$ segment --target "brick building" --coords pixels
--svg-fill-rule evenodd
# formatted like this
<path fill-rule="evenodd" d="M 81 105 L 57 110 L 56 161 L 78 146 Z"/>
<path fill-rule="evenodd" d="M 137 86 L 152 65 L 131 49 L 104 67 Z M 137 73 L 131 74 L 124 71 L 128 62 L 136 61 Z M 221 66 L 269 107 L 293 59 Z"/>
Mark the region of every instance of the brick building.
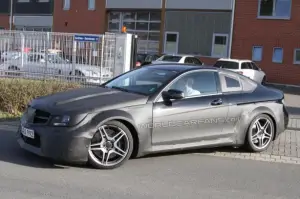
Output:
<path fill-rule="evenodd" d="M 269 82 L 274 82 L 278 83 L 300 85 L 300 18 L 300 0 L 237 0 L 235 8 L 234 29 L 232 49 L 232 58 L 240 58 L 253 59 L 266 73 Z"/>
<path fill-rule="evenodd" d="M 31 28 L 40 25 L 47 24 L 42 30 L 50 30 L 46 27 L 52 26 L 52 31 L 59 32 L 68 32 L 101 34 L 107 31 L 120 33 L 122 26 L 126 26 L 129 33 L 139 34 L 138 52 L 195 54 L 200 55 L 205 63 L 211 64 L 221 57 L 228 57 L 244 59 L 253 59 L 267 74 L 268 82 L 299 85 L 300 65 L 300 28 L 296 25 L 300 24 L 300 18 L 296 16 L 300 11 L 300 1 L 291 0 L 182 0 L 66 0 L 14 0 L 14 22 L 24 22 L 26 26 L 15 24 L 16 29 L 39 30 L 40 28 Z M 9 28 L 9 0 L 1 0 L 0 7 L 0 28 Z M 40 17 L 30 17 L 30 15 Z"/>

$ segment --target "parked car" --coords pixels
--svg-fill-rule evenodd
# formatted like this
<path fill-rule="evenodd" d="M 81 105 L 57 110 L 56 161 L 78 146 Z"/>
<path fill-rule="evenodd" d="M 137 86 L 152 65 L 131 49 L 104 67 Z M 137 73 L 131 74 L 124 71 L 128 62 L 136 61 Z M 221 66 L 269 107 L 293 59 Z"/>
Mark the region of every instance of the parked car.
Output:
<path fill-rule="evenodd" d="M 157 60 L 160 56 L 156 54 L 138 54 L 137 57 L 136 67 L 138 67 L 148 65 L 152 63 L 152 61 L 153 61 Z"/>
<path fill-rule="evenodd" d="M 204 64 L 199 58 L 199 57 L 192 55 L 173 55 L 167 54 L 162 56 L 155 61 L 151 62 L 154 64 L 163 63 L 182 63 L 189 64 L 200 65 L 204 65 Z"/>
<path fill-rule="evenodd" d="M 285 106 L 283 92 L 266 87 L 242 75 L 228 70 L 205 66 L 201 67 L 185 64 L 155 64 L 127 72 L 109 81 L 97 88 L 82 88 L 38 98 L 31 101 L 22 117 L 17 139 L 22 148 L 33 153 L 55 160 L 61 160 L 66 162 L 89 163 L 98 169 L 111 169 L 119 167 L 131 157 L 139 157 L 152 153 L 193 148 L 225 146 L 246 146 L 251 152 L 258 152 L 265 151 L 276 138 L 287 128 L 288 116 Z"/>
<path fill-rule="evenodd" d="M 257 82 L 262 83 L 260 84 L 265 84 L 267 79 L 266 80 L 266 75 L 264 71 L 256 65 L 253 61 L 249 60 L 235 59 L 225 59 L 224 58 L 217 60 L 217 61 L 214 65 L 215 67 L 227 69 L 241 74 L 252 79 Z"/>
<path fill-rule="evenodd" d="M 46 53 L 24 53 L 23 56 L 3 62 L 0 67 L 3 70 L 13 71 L 7 73 L 15 75 L 14 71 L 20 72 L 26 76 L 30 78 L 40 78 L 44 74 L 50 77 L 54 76 L 56 77 L 61 76 L 62 78 L 66 77 L 70 79 L 74 77 L 74 79 L 80 82 L 89 83 L 103 83 L 103 79 L 107 80 L 113 77 L 113 73 L 107 68 L 102 68 L 102 72 L 100 68 L 100 67 L 88 65 L 76 64 L 73 70 L 73 64 L 66 60 L 62 58 L 59 54 L 55 53 L 48 53 L 47 65 L 46 62 Z M 100 71 L 102 74 L 101 76 Z"/>

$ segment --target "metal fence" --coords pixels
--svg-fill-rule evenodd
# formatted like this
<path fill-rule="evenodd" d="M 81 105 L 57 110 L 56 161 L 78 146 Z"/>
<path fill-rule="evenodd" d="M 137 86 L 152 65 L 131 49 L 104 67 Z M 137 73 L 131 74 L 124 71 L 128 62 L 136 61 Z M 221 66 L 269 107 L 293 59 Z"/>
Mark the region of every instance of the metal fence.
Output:
<path fill-rule="evenodd" d="M 108 33 L 100 35 L 64 33 L 48 32 L 18 31 L 12 31 L 0 30 L 0 51 L 1 55 L 0 72 L 2 78 L 17 78 L 44 79 L 56 79 L 64 81 L 74 81 L 79 82 L 85 85 L 99 84 L 108 80 L 114 77 L 114 60 L 115 52 L 116 34 L 112 33 Z"/>

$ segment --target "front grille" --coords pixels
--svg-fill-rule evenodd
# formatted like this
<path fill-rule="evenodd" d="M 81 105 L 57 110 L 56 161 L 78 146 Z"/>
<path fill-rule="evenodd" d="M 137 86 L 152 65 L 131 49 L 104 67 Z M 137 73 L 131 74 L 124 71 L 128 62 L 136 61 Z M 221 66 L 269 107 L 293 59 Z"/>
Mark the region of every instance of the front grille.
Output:
<path fill-rule="evenodd" d="M 26 137 L 21 134 L 21 136 L 25 143 L 26 143 L 35 147 L 36 147 L 40 148 L 41 146 L 40 136 L 37 134 L 35 134 L 35 138 L 34 139 Z"/>
<path fill-rule="evenodd" d="M 50 117 L 50 113 L 37 109 L 31 108 L 33 107 L 28 107 L 28 108 L 24 114 L 24 117 L 27 123 L 38 124 L 46 124 L 48 121 Z"/>
<path fill-rule="evenodd" d="M 35 111 L 35 115 L 33 121 L 33 123 L 38 124 L 43 124 L 47 123 L 50 117 L 50 113 L 40 110 L 36 109 Z"/>

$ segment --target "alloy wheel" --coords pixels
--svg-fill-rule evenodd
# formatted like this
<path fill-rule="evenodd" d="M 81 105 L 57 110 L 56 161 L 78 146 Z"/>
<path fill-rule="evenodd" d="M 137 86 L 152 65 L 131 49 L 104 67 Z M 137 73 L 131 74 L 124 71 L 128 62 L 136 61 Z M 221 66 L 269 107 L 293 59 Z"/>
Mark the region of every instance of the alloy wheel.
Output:
<path fill-rule="evenodd" d="M 112 125 L 101 125 L 98 130 L 92 139 L 89 148 L 89 154 L 93 161 L 98 162 L 96 163 L 105 167 L 109 167 L 114 166 L 118 164 L 124 160 L 128 154 L 130 147 L 129 139 L 127 135 L 124 130 L 123 130 L 119 127 Z"/>
<path fill-rule="evenodd" d="M 259 150 L 266 148 L 272 140 L 274 132 L 274 129 L 272 121 L 271 122 L 269 118 L 261 117 L 257 119 L 256 120 L 253 124 L 251 130 L 251 141 L 254 147 Z"/>

